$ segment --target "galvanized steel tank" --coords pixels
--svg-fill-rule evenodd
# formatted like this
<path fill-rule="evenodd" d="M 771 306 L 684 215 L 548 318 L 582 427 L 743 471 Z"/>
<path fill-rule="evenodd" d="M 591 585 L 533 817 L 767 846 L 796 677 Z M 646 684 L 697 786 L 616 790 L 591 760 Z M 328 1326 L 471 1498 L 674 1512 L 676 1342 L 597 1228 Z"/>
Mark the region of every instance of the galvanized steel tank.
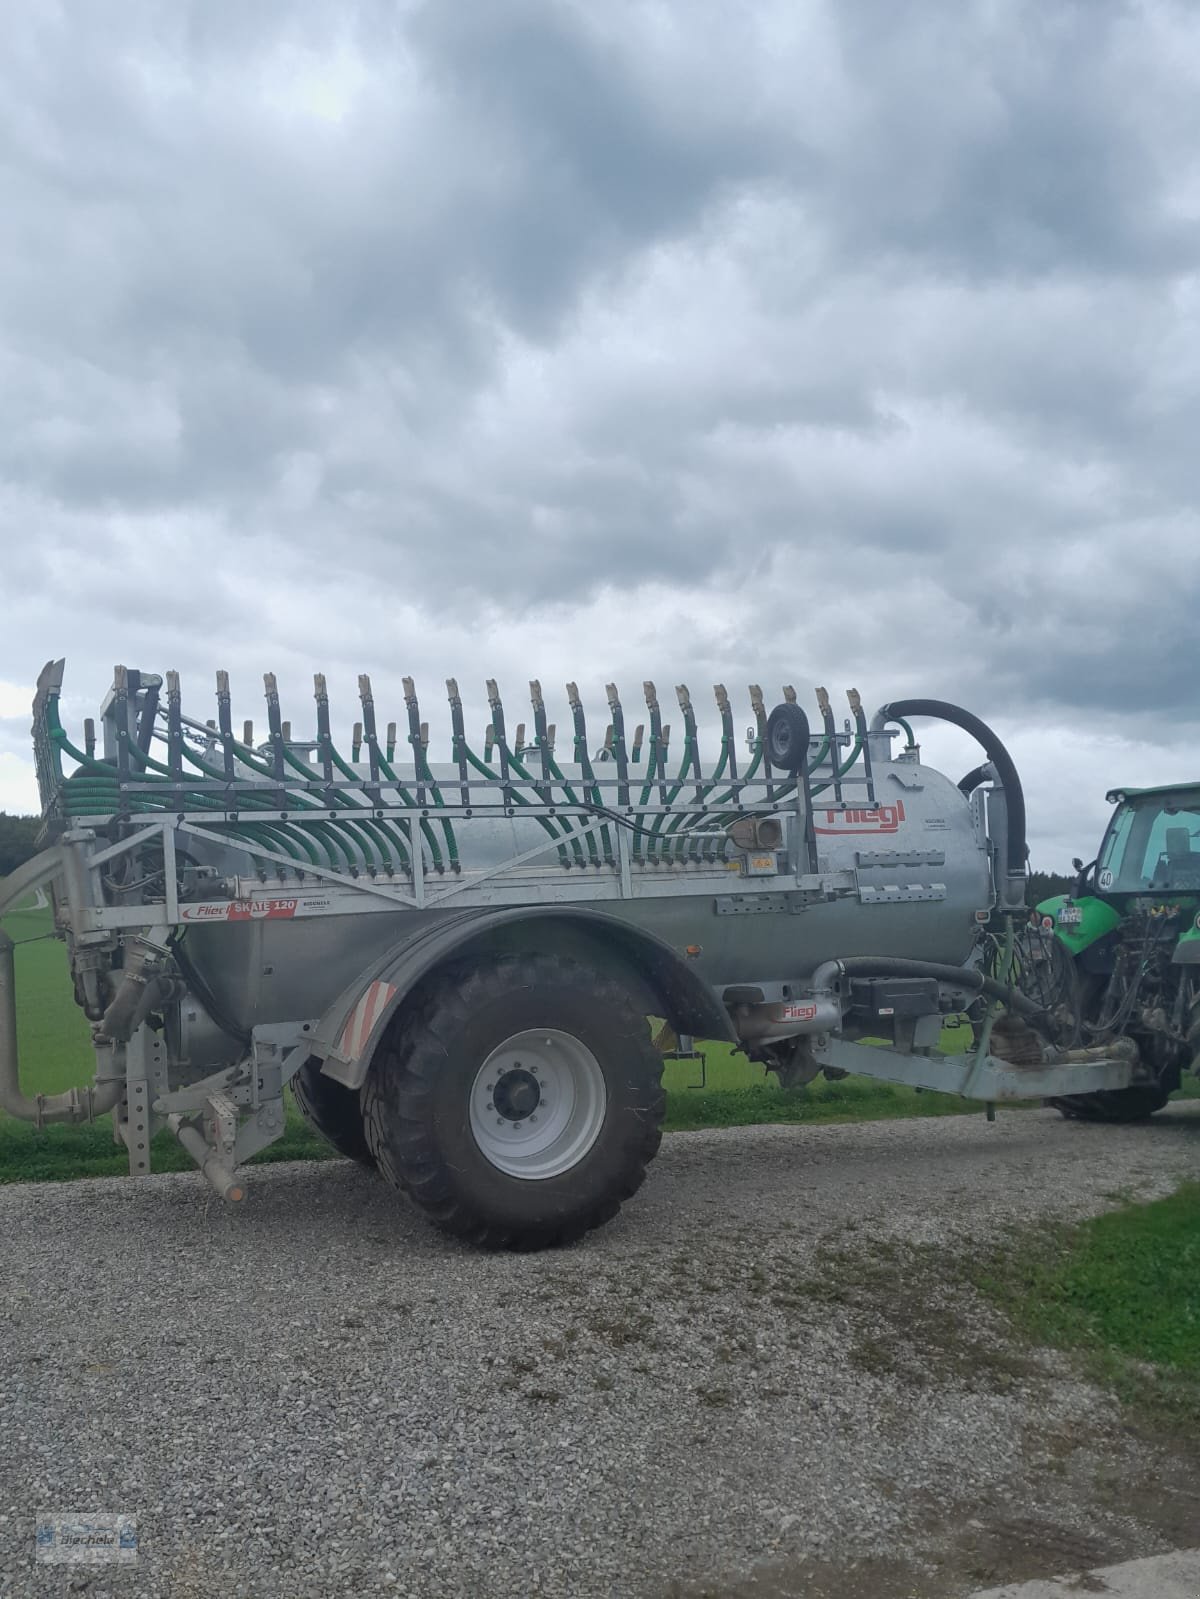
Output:
<path fill-rule="evenodd" d="M 875 802 L 812 803 L 819 883 L 795 866 L 801 849 L 802 813 L 795 805 L 779 814 L 783 833 L 773 872 L 746 876 L 752 852 L 723 841 L 720 861 L 709 865 L 631 864 L 629 898 L 620 898 L 616 871 L 560 867 L 551 848 L 520 871 L 528 897 L 508 888 L 504 901 L 543 907 L 586 901 L 600 911 L 652 932 L 678 951 L 691 951 L 697 971 L 716 988 L 800 980 L 827 959 L 847 954 L 908 956 L 917 949 L 926 960 L 957 964 L 967 960 L 981 919 L 994 902 L 990 849 L 979 802 L 972 804 L 944 774 L 914 761 L 881 759 L 874 763 Z M 464 889 L 443 906 L 419 910 L 383 907 L 368 915 L 273 917 L 265 913 L 192 926 L 187 933 L 188 954 L 226 1013 L 242 1026 L 320 1012 L 355 975 L 415 925 L 462 914 L 467 907 L 497 903 L 498 888 L 472 878 L 549 842 L 533 819 L 506 815 L 499 792 L 475 799 L 471 819 L 460 824 Z M 234 881 L 233 893 L 249 904 L 258 885 L 253 861 L 236 850 L 212 850 L 197 843 L 190 851 Z M 747 814 L 767 814 L 766 786 L 754 784 L 741 797 Z M 287 895 L 303 901 L 322 895 L 318 882 L 295 879 Z M 430 769 L 447 796 L 458 778 L 455 769 L 438 765 Z M 585 781 L 577 765 L 560 768 L 574 786 Z M 429 872 L 435 889 L 448 883 Z"/>

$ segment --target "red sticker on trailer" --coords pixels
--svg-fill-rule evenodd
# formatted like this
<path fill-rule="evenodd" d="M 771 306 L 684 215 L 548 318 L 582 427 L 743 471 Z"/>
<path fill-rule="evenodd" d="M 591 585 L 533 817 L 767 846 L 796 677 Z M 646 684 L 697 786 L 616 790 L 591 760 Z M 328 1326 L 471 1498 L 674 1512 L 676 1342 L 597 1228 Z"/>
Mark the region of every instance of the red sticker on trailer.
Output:
<path fill-rule="evenodd" d="M 897 832 L 901 823 L 905 820 L 904 802 L 898 800 L 893 804 L 885 804 L 870 808 L 853 807 L 842 810 L 827 810 L 823 813 L 825 825 L 815 824 L 814 831 L 819 834 L 885 834 Z"/>
<path fill-rule="evenodd" d="M 814 1019 L 817 1014 L 817 1005 L 813 1003 L 785 1003 L 782 1007 L 782 1019 L 788 1021 L 808 1021 Z"/>
<path fill-rule="evenodd" d="M 364 992 L 356 1004 L 347 1021 L 340 1036 L 337 1048 L 340 1055 L 349 1061 L 357 1060 L 365 1048 L 375 1027 L 390 1001 L 397 991 L 395 986 L 383 981 L 374 981 Z"/>
<path fill-rule="evenodd" d="M 267 900 L 214 902 L 185 906 L 180 911 L 181 919 L 188 922 L 247 921 L 290 919 L 296 917 L 298 902 L 294 899 L 271 899 Z"/>

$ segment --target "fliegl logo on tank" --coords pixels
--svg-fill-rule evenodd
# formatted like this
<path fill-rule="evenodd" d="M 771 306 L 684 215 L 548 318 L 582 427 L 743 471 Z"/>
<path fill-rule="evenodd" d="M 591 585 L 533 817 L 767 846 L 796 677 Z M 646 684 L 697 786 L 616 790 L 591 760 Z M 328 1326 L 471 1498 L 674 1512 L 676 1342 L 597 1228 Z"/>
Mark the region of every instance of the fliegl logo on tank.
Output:
<path fill-rule="evenodd" d="M 828 810 L 816 813 L 819 818 L 823 813 L 824 826 L 819 820 L 814 827 L 815 833 L 836 835 L 851 834 L 887 834 L 896 832 L 905 819 L 904 801 L 898 801 L 893 804 L 882 804 L 872 808 L 848 808 L 844 810 Z"/>
<path fill-rule="evenodd" d="M 781 1019 L 785 1021 L 809 1021 L 815 1019 L 817 1015 L 817 1004 L 810 1002 L 801 1003 L 795 1002 L 786 1002 L 781 1006 L 782 1014 Z"/>

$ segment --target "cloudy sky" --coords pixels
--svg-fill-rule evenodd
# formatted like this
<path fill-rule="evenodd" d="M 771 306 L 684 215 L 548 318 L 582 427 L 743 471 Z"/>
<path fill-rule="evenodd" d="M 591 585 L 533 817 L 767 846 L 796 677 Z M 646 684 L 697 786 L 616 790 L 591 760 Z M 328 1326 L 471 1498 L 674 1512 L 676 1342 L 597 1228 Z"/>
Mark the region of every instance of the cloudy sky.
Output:
<path fill-rule="evenodd" d="M 739 8 L 717 0 L 502 0 L 278 5 L 271 0 L 46 0 L 10 11 L 0 58 L 0 534 L 0 807 L 35 809 L 27 708 L 42 661 L 65 654 L 69 719 L 95 712 L 116 663 L 182 671 L 188 711 L 209 716 L 214 669 L 232 672 L 237 717 L 261 717 L 261 672 L 276 671 L 297 728 L 311 716 L 311 672 L 325 670 L 343 724 L 354 719 L 355 673 L 370 670 L 385 716 L 400 711 L 399 677 L 412 672 L 436 730 L 445 676 L 458 675 L 481 730 L 483 677 L 498 676 L 514 723 L 529 679 L 578 679 L 598 725 L 609 677 L 635 710 L 644 676 L 704 698 L 723 680 L 746 718 L 745 684 L 858 687 L 868 704 L 912 693 L 956 699 L 1003 732 L 1027 778 L 1035 865 L 1054 869 L 1098 839 L 1107 785 L 1193 778 L 1200 769 L 1200 7 L 1110 0 L 777 0 Z M 958 777 L 974 752 L 930 728 L 924 755 Z"/>

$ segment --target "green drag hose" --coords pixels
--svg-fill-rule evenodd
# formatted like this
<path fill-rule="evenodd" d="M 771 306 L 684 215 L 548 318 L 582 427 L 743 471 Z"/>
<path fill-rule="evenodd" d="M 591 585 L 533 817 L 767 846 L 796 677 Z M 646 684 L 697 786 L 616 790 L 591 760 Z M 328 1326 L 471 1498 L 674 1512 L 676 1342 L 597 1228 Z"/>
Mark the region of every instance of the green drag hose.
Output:
<path fill-rule="evenodd" d="M 569 863 L 562 837 L 549 818 L 538 817 L 539 824 L 557 844 L 560 861 L 566 867 Z M 496 772 L 484 763 L 464 742 L 461 747 L 466 759 L 479 773 L 495 782 Z M 512 794 L 513 801 L 524 807 L 529 807 L 530 801 L 514 790 Z M 583 856 L 580 852 L 580 864 Z"/>
<path fill-rule="evenodd" d="M 569 804 L 576 805 L 580 803 L 569 783 L 555 761 L 551 752 L 546 748 L 544 752 L 548 769 L 552 777 L 560 784 Z M 600 858 L 594 831 L 589 831 L 586 835 L 586 842 L 590 861 L 593 866 L 599 866 Z M 578 838 L 572 837 L 572 847 L 580 865 L 584 864 Z"/>

